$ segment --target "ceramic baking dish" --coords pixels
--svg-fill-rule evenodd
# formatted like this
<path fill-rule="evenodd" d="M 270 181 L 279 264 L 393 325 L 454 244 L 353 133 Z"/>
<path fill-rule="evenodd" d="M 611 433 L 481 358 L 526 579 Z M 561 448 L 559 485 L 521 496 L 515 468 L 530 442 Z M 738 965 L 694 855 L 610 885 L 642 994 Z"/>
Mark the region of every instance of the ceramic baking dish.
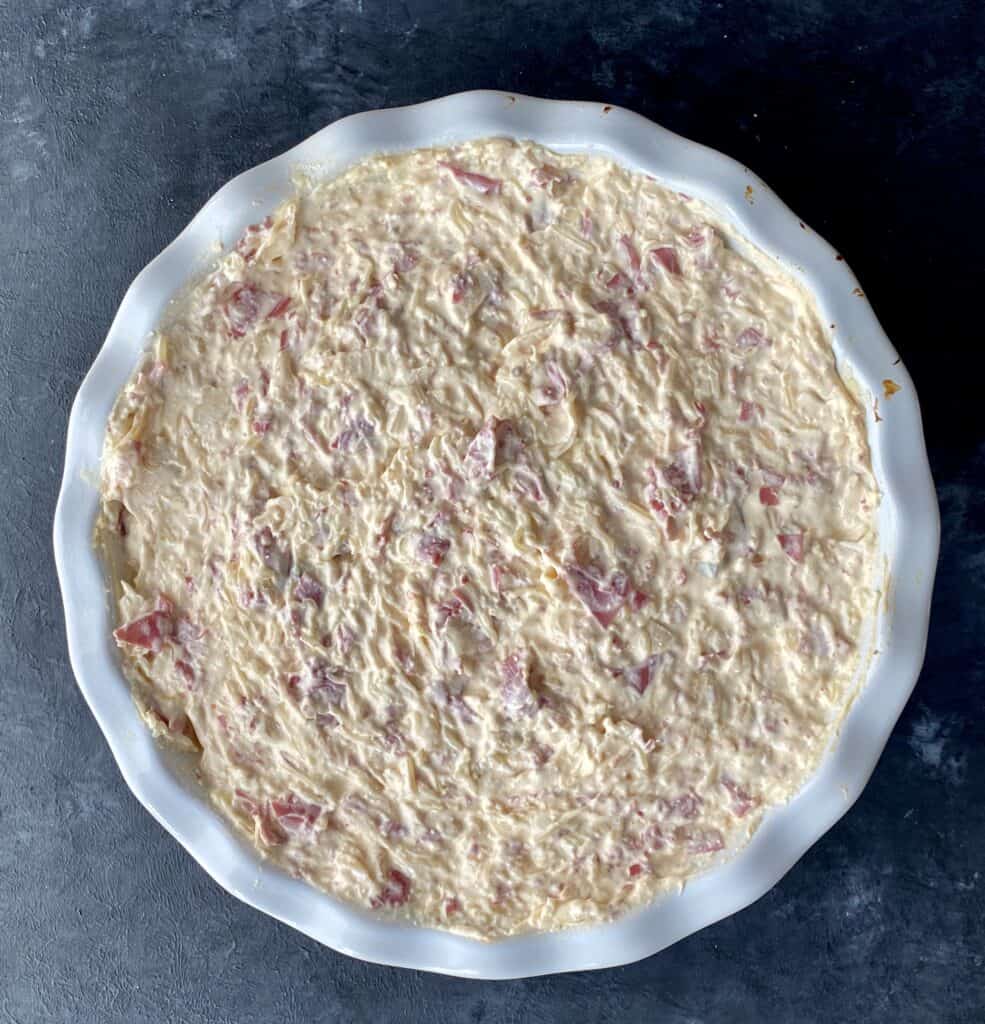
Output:
<path fill-rule="evenodd" d="M 362 113 L 337 121 L 284 154 L 239 176 L 214 195 L 176 240 L 140 273 L 125 296 L 102 348 L 78 393 L 70 417 L 64 475 L 54 523 L 54 548 L 64 601 L 69 653 L 76 677 L 133 793 L 219 884 L 241 900 L 339 951 L 371 961 L 471 977 L 506 978 L 612 966 L 643 958 L 758 899 L 845 813 L 861 792 L 916 681 L 923 658 L 939 536 L 938 512 L 913 384 L 841 256 L 802 223 L 754 174 L 721 154 L 681 138 L 626 110 L 592 103 L 550 101 L 481 90 L 409 107 Z M 217 241 L 226 247 L 290 193 L 292 168 L 301 163 L 332 175 L 366 155 L 492 135 L 530 139 L 562 151 L 597 151 L 708 201 L 745 237 L 786 265 L 816 296 L 842 369 L 866 401 L 868 434 L 882 497 L 879 526 L 885 592 L 861 689 L 820 769 L 791 803 L 771 811 L 743 850 L 675 892 L 612 923 L 553 934 L 540 934 L 487 943 L 382 920 L 334 899 L 263 861 L 210 807 L 181 757 L 157 745 L 140 719 L 116 660 L 104 574 L 89 539 L 97 509 L 96 480 L 106 421 L 115 397 L 134 369 L 146 340 L 173 293 L 215 258 Z"/>

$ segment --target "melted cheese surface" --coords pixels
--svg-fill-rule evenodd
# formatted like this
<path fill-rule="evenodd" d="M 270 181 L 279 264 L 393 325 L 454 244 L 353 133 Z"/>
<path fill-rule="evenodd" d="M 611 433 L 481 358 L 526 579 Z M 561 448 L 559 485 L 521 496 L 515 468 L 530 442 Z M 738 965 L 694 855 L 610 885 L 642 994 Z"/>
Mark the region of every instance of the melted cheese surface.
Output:
<path fill-rule="evenodd" d="M 104 454 L 97 541 L 111 572 L 122 663 L 144 717 L 157 734 L 199 753 L 198 777 L 219 809 L 278 864 L 344 900 L 486 939 L 605 920 L 706 868 L 745 839 L 766 809 L 791 797 L 814 769 L 853 694 L 862 624 L 875 612 L 875 490 L 861 409 L 841 380 L 811 297 L 785 271 L 747 245 L 709 208 L 600 157 L 560 156 L 532 144 L 494 139 L 367 160 L 332 181 L 299 179 L 297 196 L 256 227 L 176 304 L 111 414 Z"/>

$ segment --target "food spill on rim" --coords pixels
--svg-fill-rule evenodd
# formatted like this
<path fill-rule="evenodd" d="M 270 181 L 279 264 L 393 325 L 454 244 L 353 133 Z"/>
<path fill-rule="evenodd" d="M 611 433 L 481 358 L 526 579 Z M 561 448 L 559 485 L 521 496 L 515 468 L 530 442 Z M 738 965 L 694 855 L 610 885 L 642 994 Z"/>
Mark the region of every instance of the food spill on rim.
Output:
<path fill-rule="evenodd" d="M 876 493 L 861 408 L 844 385 L 809 294 L 767 257 L 744 245 L 709 207 L 599 157 L 561 156 L 532 144 L 493 139 L 366 160 L 333 181 L 299 177 L 295 195 L 243 239 L 170 310 L 111 414 L 104 454 L 96 541 L 111 571 L 121 663 L 153 733 L 196 754 L 200 782 L 218 808 L 267 855 L 292 873 L 358 906 L 483 938 L 603 921 L 696 874 L 743 841 L 767 808 L 791 797 L 812 771 L 852 697 L 862 622 L 873 613 Z"/>

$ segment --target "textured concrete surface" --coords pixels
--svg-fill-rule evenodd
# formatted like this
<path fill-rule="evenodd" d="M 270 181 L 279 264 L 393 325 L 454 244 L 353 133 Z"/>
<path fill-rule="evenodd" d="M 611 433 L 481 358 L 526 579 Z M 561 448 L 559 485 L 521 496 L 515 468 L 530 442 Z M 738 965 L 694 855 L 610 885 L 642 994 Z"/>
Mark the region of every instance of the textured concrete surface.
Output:
<path fill-rule="evenodd" d="M 883 1022 L 979 1022 L 985 1018 L 985 654 L 985 428 L 982 416 L 983 155 L 985 23 L 980 3 L 900 0 L 642 4 L 588 0 L 454 4 L 393 0 L 62 3 L 0 0 L 0 523 L 0 990 L 0 1024 L 154 1022 L 449 1021 Z M 918 383 L 944 518 L 943 550 L 926 668 L 869 787 L 853 811 L 759 904 L 638 965 L 604 972 L 498 984 L 469 983 L 366 965 L 338 956 L 242 906 L 219 890 L 130 797 L 73 682 L 65 651 L 49 536 L 69 404 L 129 281 L 223 181 L 342 115 L 480 86 L 621 103 L 746 162 L 848 257 Z"/>

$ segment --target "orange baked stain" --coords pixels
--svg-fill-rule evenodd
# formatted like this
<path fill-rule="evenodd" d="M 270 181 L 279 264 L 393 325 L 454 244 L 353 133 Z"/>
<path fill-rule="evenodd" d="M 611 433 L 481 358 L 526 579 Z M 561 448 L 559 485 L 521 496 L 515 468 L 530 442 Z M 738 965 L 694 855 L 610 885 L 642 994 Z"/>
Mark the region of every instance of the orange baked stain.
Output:
<path fill-rule="evenodd" d="M 882 382 L 884 394 L 887 399 L 891 398 L 894 395 L 901 390 L 901 386 L 892 380 L 890 379 L 884 379 Z"/>
<path fill-rule="evenodd" d="M 751 205 L 754 201 L 754 194 L 753 189 L 751 185 L 747 185 L 745 189 L 745 198 Z"/>

